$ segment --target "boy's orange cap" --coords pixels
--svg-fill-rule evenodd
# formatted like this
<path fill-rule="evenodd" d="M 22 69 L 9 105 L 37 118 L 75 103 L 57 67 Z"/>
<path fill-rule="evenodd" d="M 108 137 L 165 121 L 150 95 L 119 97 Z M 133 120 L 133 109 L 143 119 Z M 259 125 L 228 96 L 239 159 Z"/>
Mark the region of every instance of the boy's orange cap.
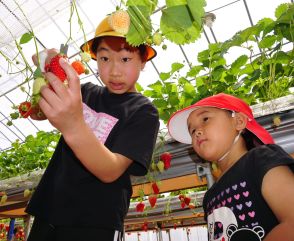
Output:
<path fill-rule="evenodd" d="M 222 93 L 216 95 L 205 98 L 201 100 L 190 106 L 176 112 L 171 116 L 168 122 L 168 129 L 171 136 L 176 140 L 182 143 L 191 144 L 192 142 L 191 137 L 189 133 L 187 124 L 187 120 L 191 112 L 192 112 L 196 109 L 203 107 L 213 107 L 221 109 L 224 109 L 245 114 L 248 118 L 246 129 L 255 135 L 262 143 L 267 144 L 273 144 L 274 141 L 271 135 L 255 120 L 251 109 L 246 102 L 234 96 Z"/>
<path fill-rule="evenodd" d="M 116 31 L 110 26 L 109 21 L 109 17 L 111 16 L 107 16 L 107 17 L 103 19 L 97 27 L 96 29 L 94 38 L 88 41 L 81 45 L 80 49 L 84 52 L 88 52 L 91 54 L 91 58 L 95 60 L 96 60 L 96 54 L 92 52 L 91 47 L 93 43 L 94 39 L 105 36 L 124 37 L 123 38 L 127 37 L 123 34 Z M 156 52 L 151 46 L 147 45 L 144 46 L 146 46 L 147 54 L 147 61 L 148 61 L 155 57 L 157 53 Z"/>

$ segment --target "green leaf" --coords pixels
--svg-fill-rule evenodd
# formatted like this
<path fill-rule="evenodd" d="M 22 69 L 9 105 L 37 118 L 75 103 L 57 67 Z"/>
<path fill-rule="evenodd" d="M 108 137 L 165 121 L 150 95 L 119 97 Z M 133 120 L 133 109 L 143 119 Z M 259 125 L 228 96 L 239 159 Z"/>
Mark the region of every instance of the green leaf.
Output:
<path fill-rule="evenodd" d="M 130 7 L 130 6 L 134 7 L 141 6 L 147 9 L 148 9 L 148 15 L 151 15 L 152 13 L 155 9 L 157 5 L 158 1 L 159 0 L 129 0 L 126 2 L 126 6 Z"/>
<path fill-rule="evenodd" d="M 43 77 L 42 71 L 41 70 L 39 65 L 34 72 L 33 76 L 34 78 L 35 79 L 39 77 Z"/>
<path fill-rule="evenodd" d="M 271 48 L 276 41 L 277 39 L 278 38 L 274 35 L 270 35 L 272 36 L 267 36 L 262 39 L 259 43 L 259 47 L 263 49 L 264 48 Z"/>
<path fill-rule="evenodd" d="M 178 6 L 171 7 L 162 10 L 162 16 L 160 22 L 160 28 L 162 32 L 168 40 L 177 44 L 182 44 L 191 43 L 195 41 L 196 39 L 200 37 L 200 29 L 193 24 L 193 20 L 187 7 L 187 5 L 180 5 Z"/>
<path fill-rule="evenodd" d="M 145 6 L 129 6 L 127 11 L 128 11 L 131 21 L 130 27 L 126 37 L 128 43 L 133 46 L 138 46 L 146 42 L 147 38 L 151 35 L 152 28 L 150 18 L 149 11 L 147 7 Z"/>
<path fill-rule="evenodd" d="M 137 92 L 141 92 L 144 91 L 144 88 L 137 82 L 136 81 L 136 85 L 135 85 L 137 90 L 139 91 Z"/>
<path fill-rule="evenodd" d="M 231 73 L 236 74 L 240 71 L 240 68 L 244 66 L 247 63 L 248 57 L 247 55 L 242 55 L 238 57 L 231 65 Z"/>
<path fill-rule="evenodd" d="M 206 6 L 206 1 L 204 0 L 196 0 L 198 1 L 192 0 L 187 0 L 188 7 L 190 12 L 193 17 L 194 21 L 196 24 L 199 30 L 201 29 L 202 25 L 202 20 L 205 13 L 204 7 Z"/>
<path fill-rule="evenodd" d="M 203 67 L 199 65 L 200 66 L 195 66 L 191 67 L 191 68 L 187 73 L 187 77 L 194 77 L 199 74 L 200 71 L 203 70 Z"/>
<path fill-rule="evenodd" d="M 169 79 L 171 77 L 171 73 L 170 72 L 166 73 L 162 72 L 159 74 L 160 79 L 164 81 L 165 80 Z"/>
<path fill-rule="evenodd" d="M 184 64 L 175 62 L 174 64 L 173 62 L 171 67 L 172 67 L 171 73 L 173 73 L 180 70 L 181 69 L 185 66 Z"/>
<path fill-rule="evenodd" d="M 289 4 L 287 3 L 282 3 L 284 4 L 280 4 L 276 9 L 275 12 L 275 16 L 277 19 L 281 17 L 281 15 L 285 13 L 287 10 L 289 6 Z"/>
<path fill-rule="evenodd" d="M 194 96 L 196 95 L 195 87 L 190 83 L 188 81 L 184 86 L 184 91 L 193 97 Z"/>
<path fill-rule="evenodd" d="M 185 5 L 187 4 L 187 0 L 166 0 L 166 6 L 167 8 L 180 5 Z"/>
<path fill-rule="evenodd" d="M 165 100 L 161 99 L 156 99 L 151 102 L 158 108 L 168 107 L 167 106 L 168 104 Z"/>
<path fill-rule="evenodd" d="M 169 102 L 171 106 L 174 106 L 179 104 L 179 100 L 177 95 L 172 94 L 172 96 L 171 94 L 168 98 L 168 102 Z"/>
<path fill-rule="evenodd" d="M 20 39 L 20 42 L 18 43 L 23 44 L 28 43 L 34 36 L 33 32 L 29 32 L 24 34 L 23 34 Z"/>
<path fill-rule="evenodd" d="M 159 81 L 156 82 L 150 85 L 148 85 L 148 87 L 158 92 L 161 92 L 162 87 L 162 83 Z"/>

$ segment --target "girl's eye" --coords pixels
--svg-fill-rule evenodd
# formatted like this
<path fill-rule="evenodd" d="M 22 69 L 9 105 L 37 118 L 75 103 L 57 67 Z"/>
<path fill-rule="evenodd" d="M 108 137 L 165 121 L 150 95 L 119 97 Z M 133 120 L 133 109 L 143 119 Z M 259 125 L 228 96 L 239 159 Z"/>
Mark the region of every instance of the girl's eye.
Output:
<path fill-rule="evenodd" d="M 208 117 L 204 117 L 203 120 L 203 122 L 207 122 L 209 118 Z"/>

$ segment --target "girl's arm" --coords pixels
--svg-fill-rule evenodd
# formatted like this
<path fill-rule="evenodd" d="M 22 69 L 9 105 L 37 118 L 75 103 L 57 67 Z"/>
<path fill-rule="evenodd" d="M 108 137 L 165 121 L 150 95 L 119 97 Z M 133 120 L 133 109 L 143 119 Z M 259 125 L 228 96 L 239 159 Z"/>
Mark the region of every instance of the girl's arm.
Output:
<path fill-rule="evenodd" d="M 289 241 L 294 241 L 294 210 L 293 206 L 294 202 L 294 175 L 288 166 L 278 166 L 268 171 L 263 180 L 262 185 L 262 192 L 263 196 L 270 207 L 276 216 L 280 223 L 267 235 L 264 241 L 274 241 L 278 240 Z"/>

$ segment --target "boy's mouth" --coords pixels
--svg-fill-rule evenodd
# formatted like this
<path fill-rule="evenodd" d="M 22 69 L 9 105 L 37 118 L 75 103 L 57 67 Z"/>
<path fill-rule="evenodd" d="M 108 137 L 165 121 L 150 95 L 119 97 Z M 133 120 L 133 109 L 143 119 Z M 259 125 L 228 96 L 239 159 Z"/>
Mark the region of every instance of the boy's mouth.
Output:
<path fill-rule="evenodd" d="M 121 83 L 109 82 L 110 85 L 112 89 L 117 90 L 121 90 L 122 89 L 124 85 Z"/>

